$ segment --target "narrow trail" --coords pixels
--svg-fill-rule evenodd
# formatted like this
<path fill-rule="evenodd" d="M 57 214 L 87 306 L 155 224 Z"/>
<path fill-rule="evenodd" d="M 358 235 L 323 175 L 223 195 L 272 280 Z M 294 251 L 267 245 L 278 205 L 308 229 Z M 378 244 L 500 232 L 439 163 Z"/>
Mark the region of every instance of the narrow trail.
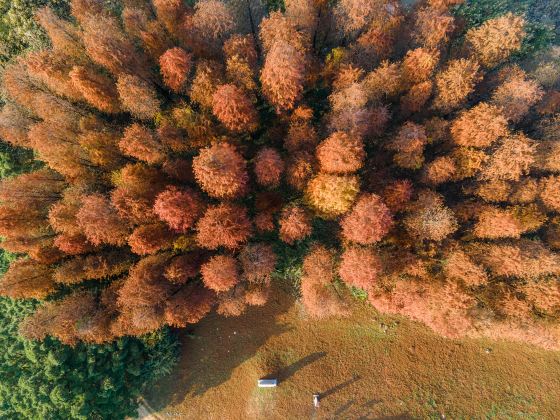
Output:
<path fill-rule="evenodd" d="M 138 400 L 138 411 L 137 420 L 163 420 L 163 417 L 157 414 L 144 398 L 140 397 Z"/>

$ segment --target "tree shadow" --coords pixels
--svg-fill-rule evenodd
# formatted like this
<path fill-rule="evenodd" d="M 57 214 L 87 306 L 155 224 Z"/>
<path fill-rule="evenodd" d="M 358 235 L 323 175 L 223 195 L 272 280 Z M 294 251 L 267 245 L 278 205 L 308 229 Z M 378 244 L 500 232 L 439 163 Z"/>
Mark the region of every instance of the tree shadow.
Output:
<path fill-rule="evenodd" d="M 335 386 L 331 388 L 326 391 L 319 394 L 319 400 L 324 399 L 333 394 L 347 387 L 360 380 L 361 380 L 361 376 L 357 375 L 350 379 Z"/>
<path fill-rule="evenodd" d="M 274 290 L 268 303 L 261 307 L 249 307 L 245 313 L 238 317 L 224 317 L 213 312 L 197 324 L 185 329 L 176 330 L 181 346 L 181 357 L 173 372 L 145 392 L 146 399 L 157 409 L 182 402 L 187 394 L 200 395 L 228 380 L 235 368 L 255 355 L 258 350 L 269 338 L 289 331 L 293 328 L 278 320 L 279 316 L 288 311 L 294 302 L 294 298 L 279 290 Z M 300 368 L 317 359 L 311 355 L 287 367 L 283 377 L 287 378 Z"/>

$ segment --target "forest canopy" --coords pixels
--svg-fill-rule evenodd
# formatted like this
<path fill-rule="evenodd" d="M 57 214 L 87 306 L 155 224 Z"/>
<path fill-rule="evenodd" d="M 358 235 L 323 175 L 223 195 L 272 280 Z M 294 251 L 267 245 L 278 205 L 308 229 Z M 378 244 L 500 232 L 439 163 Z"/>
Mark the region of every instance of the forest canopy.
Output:
<path fill-rule="evenodd" d="M 360 290 L 380 312 L 400 314 L 422 322 L 444 336 L 485 336 L 518 340 L 560 349 L 560 117 L 559 64 L 547 55 L 528 66 L 516 61 L 529 44 L 539 50 L 549 42 L 522 14 L 507 10 L 479 23 L 455 0 L 426 0 L 407 8 L 395 0 L 342 0 L 335 4 L 309 0 L 288 0 L 280 10 L 269 12 L 260 1 L 201 0 L 192 5 L 179 0 L 125 1 L 119 8 L 94 0 L 72 0 L 70 20 L 63 19 L 47 6 L 34 16 L 49 38 L 49 47 L 17 56 L 4 69 L 3 86 L 7 101 L 0 114 L 0 136 L 14 146 L 31 150 L 44 165 L 38 169 L 0 182 L 0 234 L 4 250 L 25 255 L 14 261 L 0 283 L 0 295 L 44 301 L 20 326 L 21 333 L 30 340 L 57 339 L 69 345 L 100 344 L 153 332 L 166 325 L 182 327 L 199 321 L 214 308 L 224 316 L 238 316 L 250 305 L 265 305 L 273 283 L 295 271 L 303 304 L 311 317 L 345 316 L 352 293 Z"/>
<path fill-rule="evenodd" d="M 2 350 L 0 357 L 0 417 L 8 419 L 28 418 L 33 419 L 122 419 L 136 415 L 138 397 L 147 384 L 168 373 L 176 358 L 176 346 L 168 330 L 159 331 L 141 339 L 125 338 L 102 346 L 81 344 L 73 348 L 50 338 L 40 342 L 26 340 L 18 334 L 18 325 L 22 318 L 33 313 L 36 304 L 29 301 L 0 298 L 0 346 Z"/>

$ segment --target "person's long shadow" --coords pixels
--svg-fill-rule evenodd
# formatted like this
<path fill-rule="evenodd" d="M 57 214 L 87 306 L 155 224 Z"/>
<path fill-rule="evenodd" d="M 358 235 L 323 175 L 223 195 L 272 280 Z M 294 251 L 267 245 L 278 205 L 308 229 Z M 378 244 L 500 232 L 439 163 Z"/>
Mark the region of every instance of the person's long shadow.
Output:
<path fill-rule="evenodd" d="M 181 346 L 181 356 L 178 364 L 173 372 L 146 392 L 146 397 L 155 409 L 182 402 L 187 394 L 200 395 L 228 380 L 235 368 L 255 355 L 258 350 L 269 338 L 291 330 L 290 326 L 278 321 L 277 317 L 290 309 L 294 302 L 294 298 L 276 289 L 268 303 L 261 307 L 249 307 L 242 316 L 226 318 L 215 313 L 209 315 L 197 324 L 188 329 L 177 330 Z M 291 376 L 298 368 L 297 364 L 306 365 L 305 358 L 283 370 L 283 379 Z"/>
<path fill-rule="evenodd" d="M 275 375 L 280 383 L 288 379 L 298 371 L 310 364 L 326 356 L 327 352 L 315 352 L 304 357 L 288 366 L 279 369 Z M 268 376 L 273 377 L 273 374 Z"/>
<path fill-rule="evenodd" d="M 319 394 L 319 400 L 324 399 L 330 395 L 331 395 L 347 387 L 360 380 L 361 376 L 357 375 L 352 378 L 333 387 Z"/>
<path fill-rule="evenodd" d="M 344 418 L 342 417 L 345 411 L 346 411 L 354 404 L 355 400 L 353 399 L 352 399 L 348 401 L 343 405 L 338 408 L 334 414 L 334 418 Z"/>

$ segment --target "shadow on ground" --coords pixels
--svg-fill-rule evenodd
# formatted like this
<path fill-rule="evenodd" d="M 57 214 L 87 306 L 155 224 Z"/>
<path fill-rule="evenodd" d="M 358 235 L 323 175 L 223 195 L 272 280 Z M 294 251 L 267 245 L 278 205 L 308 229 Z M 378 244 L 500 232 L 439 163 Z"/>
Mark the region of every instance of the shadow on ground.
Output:
<path fill-rule="evenodd" d="M 326 356 L 328 354 L 325 352 L 314 352 L 289 365 L 278 370 L 275 375 L 269 375 L 269 377 L 276 377 L 280 383 L 287 380 L 298 371 L 320 359 Z"/>
<path fill-rule="evenodd" d="M 261 308 L 253 308 L 244 316 L 228 319 L 213 315 L 192 328 L 192 338 L 184 330 L 180 335 L 183 345 L 181 363 L 166 381 L 149 390 L 148 401 L 158 408 L 163 418 L 207 420 L 316 419 L 405 420 L 420 418 L 483 418 L 489 417 L 558 419 L 560 400 L 557 390 L 560 376 L 560 357 L 558 352 L 549 352 L 508 342 L 491 342 L 487 340 L 450 340 L 439 337 L 419 324 L 399 318 L 381 317 L 366 305 L 356 304 L 349 319 L 308 320 L 299 304 L 293 304 L 293 296 L 276 292 L 270 303 Z M 259 389 L 256 381 L 266 375 L 275 375 L 280 385 L 273 389 Z M 390 334 L 379 328 L 380 323 L 390 325 L 398 320 L 398 325 Z M 320 407 L 314 408 L 312 394 L 320 394 Z M 490 354 L 483 350 L 489 347 L 494 348 Z"/>
<path fill-rule="evenodd" d="M 319 398 L 322 400 L 326 399 L 329 396 L 347 387 L 360 380 L 362 378 L 358 375 L 352 378 L 337 385 L 319 394 Z"/>
<path fill-rule="evenodd" d="M 249 307 L 245 314 L 239 317 L 225 318 L 215 313 L 211 314 L 196 325 L 189 328 L 177 330 L 181 346 L 182 357 L 172 374 L 162 380 L 153 389 L 146 391 L 146 396 L 154 408 L 158 410 L 171 404 L 183 402 L 187 393 L 193 396 L 200 395 L 228 380 L 235 368 L 255 355 L 256 351 L 270 338 L 291 330 L 289 326 L 276 319 L 293 305 L 294 299 L 274 299 L 262 307 Z M 287 379 L 298 370 L 325 355 L 318 353 L 309 356 L 281 370 L 278 375 L 283 379 Z M 254 324 L 255 319 L 259 320 L 258 329 Z"/>

